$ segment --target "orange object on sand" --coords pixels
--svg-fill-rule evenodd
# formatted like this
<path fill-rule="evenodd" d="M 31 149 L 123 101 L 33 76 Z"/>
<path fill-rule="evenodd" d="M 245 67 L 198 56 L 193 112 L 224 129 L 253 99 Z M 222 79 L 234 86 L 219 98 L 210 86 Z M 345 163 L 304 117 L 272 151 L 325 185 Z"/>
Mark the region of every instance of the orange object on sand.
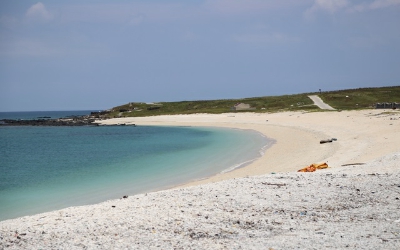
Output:
<path fill-rule="evenodd" d="M 313 172 L 317 170 L 318 169 L 323 169 L 328 168 L 328 167 L 327 163 L 313 163 L 315 164 L 311 164 L 311 165 L 297 171 L 300 172 Z"/>

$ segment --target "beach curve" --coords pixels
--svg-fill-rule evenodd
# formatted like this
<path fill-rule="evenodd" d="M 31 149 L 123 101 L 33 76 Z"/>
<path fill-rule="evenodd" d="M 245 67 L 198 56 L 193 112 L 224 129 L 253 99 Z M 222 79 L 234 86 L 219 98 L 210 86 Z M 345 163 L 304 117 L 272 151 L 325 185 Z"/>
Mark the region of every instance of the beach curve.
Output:
<path fill-rule="evenodd" d="M 246 167 L 212 177 L 208 179 L 192 183 L 190 187 L 183 187 L 107 201 L 96 205 L 73 207 L 47 213 L 0 222 L 0 248 L 11 249 L 31 248 L 88 249 L 128 248 L 139 249 L 159 248 L 168 249 L 198 249 L 243 248 L 250 249 L 271 248 L 276 249 L 300 248 L 304 249 L 333 248 L 373 248 L 398 249 L 400 245 L 399 179 L 400 175 L 400 111 L 362 110 L 335 112 L 288 112 L 268 114 L 238 113 L 215 115 L 204 114 L 115 119 L 101 122 L 105 124 L 132 123 L 139 125 L 211 126 L 256 130 L 277 141 L 261 158 Z M 297 169 L 318 161 L 328 162 L 330 168 L 312 173 L 296 173 Z M 336 138 L 331 143 L 319 144 L 321 139 Z"/>
<path fill-rule="evenodd" d="M 344 164 L 367 161 L 392 153 L 399 149 L 398 141 L 400 141 L 400 128 L 389 124 L 400 121 L 391 119 L 398 119 L 400 112 L 396 111 L 389 115 L 379 110 L 361 110 L 363 111 L 297 112 L 263 113 L 242 113 L 208 114 L 176 115 L 126 118 L 118 118 L 101 121 L 100 124 L 128 124 L 166 126 L 208 126 L 255 130 L 267 137 L 276 140 L 276 143 L 269 148 L 262 157 L 243 168 L 214 176 L 204 180 L 190 182 L 194 185 L 241 177 L 265 174 L 273 172 L 292 172 L 313 163 L 322 162 L 327 162 L 330 167 L 338 167 Z M 320 140 L 337 138 L 333 143 L 320 144 Z"/>

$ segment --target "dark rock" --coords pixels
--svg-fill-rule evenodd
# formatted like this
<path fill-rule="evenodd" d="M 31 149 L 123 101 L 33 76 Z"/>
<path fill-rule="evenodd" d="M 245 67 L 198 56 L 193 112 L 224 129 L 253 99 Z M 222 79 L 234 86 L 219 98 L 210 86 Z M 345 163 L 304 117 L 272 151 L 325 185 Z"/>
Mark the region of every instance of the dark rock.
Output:
<path fill-rule="evenodd" d="M 26 120 L 22 120 L 6 119 L 0 120 L 0 126 L 97 126 L 99 125 L 93 122 L 96 120 L 88 116 L 81 116 L 79 117 L 77 116 L 72 118 L 49 119 L 42 119 Z"/>
<path fill-rule="evenodd" d="M 333 141 L 330 139 L 326 139 L 328 140 L 322 140 L 321 139 L 320 144 L 326 143 L 329 143 Z"/>

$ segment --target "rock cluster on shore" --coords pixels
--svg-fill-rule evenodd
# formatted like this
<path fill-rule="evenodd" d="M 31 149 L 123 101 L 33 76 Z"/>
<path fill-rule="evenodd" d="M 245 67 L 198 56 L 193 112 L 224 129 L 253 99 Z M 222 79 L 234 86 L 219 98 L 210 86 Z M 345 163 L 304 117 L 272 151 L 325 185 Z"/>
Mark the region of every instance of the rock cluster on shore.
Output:
<path fill-rule="evenodd" d="M 312 173 L 284 173 L 234 179 L 197 186 L 136 195 L 89 206 L 74 207 L 52 212 L 0 222 L 0 249 L 169 249 L 335 249 L 400 249 L 400 153 L 396 153 L 367 164 L 325 169 Z"/>
<path fill-rule="evenodd" d="M 89 125 L 94 126 L 98 126 L 98 124 L 94 123 L 95 121 L 96 120 L 87 116 L 82 116 L 84 117 L 65 118 L 55 119 L 41 119 L 25 120 L 17 119 L 19 120 L 11 119 L 6 119 L 0 120 L 0 126 L 87 126 Z"/>

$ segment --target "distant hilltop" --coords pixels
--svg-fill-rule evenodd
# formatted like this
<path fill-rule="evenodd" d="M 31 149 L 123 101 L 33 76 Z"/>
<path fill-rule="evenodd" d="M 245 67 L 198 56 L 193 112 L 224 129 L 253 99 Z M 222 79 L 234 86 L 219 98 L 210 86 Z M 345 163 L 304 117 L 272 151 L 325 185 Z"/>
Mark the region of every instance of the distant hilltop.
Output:
<path fill-rule="evenodd" d="M 318 95 L 324 102 L 333 107 L 336 111 L 365 109 L 376 108 L 387 108 L 385 109 L 399 108 L 400 98 L 400 86 L 393 86 L 391 87 L 363 88 L 332 91 L 324 91 L 319 89 L 317 92 L 277 96 L 268 96 L 237 99 L 208 100 L 170 102 L 146 103 L 136 102 L 132 102 L 104 111 L 98 112 L 92 115 L 98 118 L 135 117 L 162 115 L 205 113 L 213 113 L 215 114 L 233 112 L 257 112 L 261 113 L 270 112 L 295 111 L 321 111 L 308 96 L 311 95 Z"/>
<path fill-rule="evenodd" d="M 34 120 L 6 119 L 0 120 L 0 126 L 97 126 L 96 120 L 124 117 L 137 117 L 163 115 L 206 113 L 216 114 L 234 112 L 249 112 L 266 113 L 290 111 L 305 111 L 309 112 L 322 110 L 309 98 L 309 95 L 316 95 L 321 98 L 324 102 L 334 108 L 333 112 L 344 110 L 377 109 L 400 109 L 400 86 L 394 86 L 390 87 L 364 88 L 333 91 L 323 91 L 319 90 L 318 92 L 289 95 L 256 97 L 251 98 L 235 99 L 209 100 L 148 103 L 132 102 L 103 111 L 92 112 L 88 115 L 78 116 L 72 116 L 55 119 L 51 119 L 48 117 L 42 117 Z"/>

